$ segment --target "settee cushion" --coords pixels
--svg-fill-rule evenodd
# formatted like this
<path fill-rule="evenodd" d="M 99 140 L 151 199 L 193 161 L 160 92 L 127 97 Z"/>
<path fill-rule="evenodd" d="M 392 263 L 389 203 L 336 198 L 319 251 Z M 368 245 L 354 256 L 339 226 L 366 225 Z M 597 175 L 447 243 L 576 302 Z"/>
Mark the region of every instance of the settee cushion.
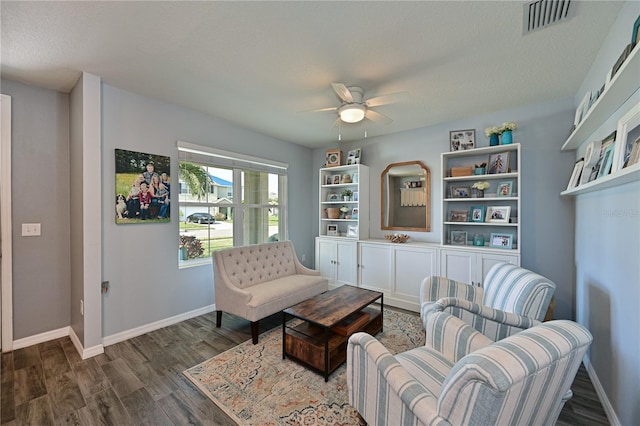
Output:
<path fill-rule="evenodd" d="M 247 304 L 249 315 L 257 319 L 262 318 L 287 308 L 314 296 L 323 291 L 326 291 L 326 278 L 319 276 L 297 274 L 280 278 L 267 282 L 258 284 L 251 287 L 250 290 L 252 297 Z"/>

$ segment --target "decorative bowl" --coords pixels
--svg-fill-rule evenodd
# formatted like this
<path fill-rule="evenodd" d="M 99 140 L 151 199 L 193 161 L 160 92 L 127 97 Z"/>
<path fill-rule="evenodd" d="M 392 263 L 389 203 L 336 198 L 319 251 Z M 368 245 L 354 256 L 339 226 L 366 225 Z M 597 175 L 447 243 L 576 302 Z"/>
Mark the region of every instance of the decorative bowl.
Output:
<path fill-rule="evenodd" d="M 393 243 L 404 243 L 409 239 L 409 235 L 405 234 L 389 234 L 385 235 L 385 238 Z"/>

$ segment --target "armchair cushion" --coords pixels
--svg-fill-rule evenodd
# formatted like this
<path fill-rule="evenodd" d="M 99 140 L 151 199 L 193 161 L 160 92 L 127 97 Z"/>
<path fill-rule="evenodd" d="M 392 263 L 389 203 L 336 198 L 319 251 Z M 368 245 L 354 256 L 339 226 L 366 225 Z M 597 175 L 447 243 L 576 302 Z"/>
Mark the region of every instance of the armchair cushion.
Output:
<path fill-rule="evenodd" d="M 445 297 L 457 297 L 477 303 L 482 303 L 483 289 L 480 287 L 473 286 L 443 277 L 435 276 L 424 278 L 420 288 L 421 317 L 426 328 L 426 320 L 428 313 L 432 312 L 436 301 Z"/>

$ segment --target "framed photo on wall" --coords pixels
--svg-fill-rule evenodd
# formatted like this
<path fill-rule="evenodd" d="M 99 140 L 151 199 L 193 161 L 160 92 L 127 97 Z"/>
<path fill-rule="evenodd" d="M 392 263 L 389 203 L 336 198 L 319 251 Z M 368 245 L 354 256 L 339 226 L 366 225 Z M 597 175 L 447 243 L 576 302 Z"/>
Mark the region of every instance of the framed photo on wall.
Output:
<path fill-rule="evenodd" d="M 467 130 L 462 130 L 450 131 L 450 151 L 468 150 L 475 148 L 475 129 L 469 129 Z"/>
<path fill-rule="evenodd" d="M 115 220 L 116 224 L 153 223 L 170 223 L 170 189 L 171 185 L 170 174 L 170 157 L 120 149 L 115 149 Z M 161 194 L 161 197 L 152 197 L 152 194 Z"/>

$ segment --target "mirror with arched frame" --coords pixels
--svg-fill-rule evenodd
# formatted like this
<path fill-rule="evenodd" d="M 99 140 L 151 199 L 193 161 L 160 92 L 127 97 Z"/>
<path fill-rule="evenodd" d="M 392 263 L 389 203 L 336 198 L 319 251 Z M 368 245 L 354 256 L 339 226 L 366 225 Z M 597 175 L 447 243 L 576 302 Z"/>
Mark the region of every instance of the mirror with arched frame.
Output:
<path fill-rule="evenodd" d="M 388 165 L 381 175 L 381 227 L 385 230 L 397 230 L 430 232 L 430 169 L 420 161 L 407 161 L 409 162 L 393 163 Z"/>

